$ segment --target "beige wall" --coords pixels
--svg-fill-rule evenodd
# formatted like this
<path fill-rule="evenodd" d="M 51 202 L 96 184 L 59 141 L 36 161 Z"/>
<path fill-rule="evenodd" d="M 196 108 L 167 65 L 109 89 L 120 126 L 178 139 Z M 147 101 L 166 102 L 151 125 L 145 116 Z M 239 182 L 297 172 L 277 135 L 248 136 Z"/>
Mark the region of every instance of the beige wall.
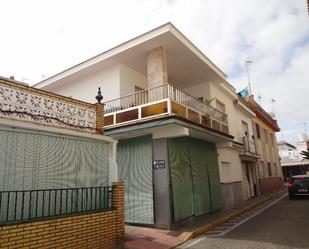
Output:
<path fill-rule="evenodd" d="M 238 151 L 234 149 L 221 147 L 217 145 L 217 150 L 219 155 L 218 158 L 220 175 L 220 179 L 221 183 L 228 183 L 237 182 L 242 180 L 242 172 L 240 159 Z"/>
<path fill-rule="evenodd" d="M 282 175 L 279 159 L 276 136 L 274 131 L 257 118 L 253 119 L 253 124 L 256 141 L 258 153 L 260 154 L 261 158 L 259 164 L 259 168 L 260 178 L 264 178 L 269 177 L 267 165 L 267 163 L 271 163 L 272 172 L 272 176 L 277 176 L 281 177 Z M 260 127 L 260 138 L 258 138 L 256 128 L 256 122 Z M 267 138 L 266 140 L 264 129 L 265 129 L 267 134 Z"/>

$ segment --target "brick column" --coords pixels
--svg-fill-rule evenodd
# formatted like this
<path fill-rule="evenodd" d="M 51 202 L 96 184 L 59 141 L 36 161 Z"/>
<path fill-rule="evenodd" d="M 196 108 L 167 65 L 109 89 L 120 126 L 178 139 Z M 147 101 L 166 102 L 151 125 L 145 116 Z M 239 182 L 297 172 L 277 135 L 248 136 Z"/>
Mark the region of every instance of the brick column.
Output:
<path fill-rule="evenodd" d="M 116 208 L 117 215 L 116 213 L 117 220 L 116 223 L 117 223 L 116 228 L 117 232 L 116 233 L 116 238 L 118 242 L 124 241 L 125 237 L 125 213 L 124 208 L 125 210 L 124 195 L 124 182 L 114 182 L 112 183 L 113 189 L 113 207 Z"/>
<path fill-rule="evenodd" d="M 102 103 L 97 103 L 95 104 L 96 110 L 96 134 L 98 134 L 103 135 L 104 133 L 104 104 Z"/>

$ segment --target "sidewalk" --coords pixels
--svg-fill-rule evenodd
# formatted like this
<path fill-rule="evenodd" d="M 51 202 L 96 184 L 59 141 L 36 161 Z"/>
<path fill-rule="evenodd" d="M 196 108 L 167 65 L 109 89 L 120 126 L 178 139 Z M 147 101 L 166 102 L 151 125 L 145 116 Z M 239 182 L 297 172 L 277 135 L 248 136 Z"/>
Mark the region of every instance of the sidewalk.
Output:
<path fill-rule="evenodd" d="M 191 220 L 182 225 L 182 226 L 172 230 L 167 230 L 134 226 L 126 226 L 126 240 L 124 244 L 124 249 L 166 249 L 175 247 L 183 243 L 191 238 L 195 237 L 208 231 L 234 217 L 270 200 L 270 199 L 275 198 L 286 192 L 286 187 L 276 192 L 267 194 L 241 203 L 235 207 L 228 209 L 209 215 L 204 215 L 192 218 Z"/>

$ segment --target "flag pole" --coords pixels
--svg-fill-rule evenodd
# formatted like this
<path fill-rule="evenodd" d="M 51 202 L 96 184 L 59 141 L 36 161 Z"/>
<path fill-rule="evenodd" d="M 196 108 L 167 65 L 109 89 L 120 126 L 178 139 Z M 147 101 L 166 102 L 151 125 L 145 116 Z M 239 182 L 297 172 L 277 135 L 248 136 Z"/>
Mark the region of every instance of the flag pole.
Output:
<path fill-rule="evenodd" d="M 252 95 L 251 84 L 249 74 L 249 66 L 252 62 L 251 60 L 247 59 L 246 61 L 245 59 L 245 64 L 246 68 L 248 81 L 249 95 Z"/>

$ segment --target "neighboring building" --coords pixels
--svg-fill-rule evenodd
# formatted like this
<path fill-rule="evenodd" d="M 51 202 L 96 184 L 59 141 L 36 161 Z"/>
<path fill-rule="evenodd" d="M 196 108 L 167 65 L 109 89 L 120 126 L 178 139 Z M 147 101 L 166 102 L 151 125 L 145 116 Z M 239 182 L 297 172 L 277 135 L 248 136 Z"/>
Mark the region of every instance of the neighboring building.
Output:
<path fill-rule="evenodd" d="M 262 194 L 273 191 L 283 186 L 282 172 L 279 157 L 276 137 L 275 133 L 280 131 L 279 127 L 276 120 L 262 108 L 259 104 L 255 102 L 253 96 L 251 96 L 246 100 L 251 110 L 256 114 L 256 118 L 253 119 L 254 139 L 256 144 L 257 152 L 260 156 L 259 163 L 259 170 L 258 172 L 260 180 L 260 190 Z"/>
<path fill-rule="evenodd" d="M 104 97 L 105 110 L 104 128 L 105 134 L 118 140 L 118 157 L 119 177 L 126 183 L 126 222 L 153 225 L 159 227 L 168 227 L 189 217 L 211 212 L 225 206 L 229 206 L 259 194 L 259 184 L 256 172 L 258 156 L 252 139 L 253 129 L 251 120 L 256 114 L 248 108 L 248 104 L 240 99 L 235 90 L 227 81 L 223 72 L 215 65 L 182 34 L 172 24 L 168 23 L 94 57 L 47 79 L 37 84 L 36 87 L 87 101 L 94 101 L 93 96 L 89 90 L 101 86 Z"/>
<path fill-rule="evenodd" d="M 278 142 L 278 146 L 279 154 L 281 161 L 282 170 L 284 179 L 287 182 L 288 178 L 294 175 L 307 174 L 309 173 L 309 160 L 304 159 L 302 155 L 299 153 L 302 151 L 307 151 L 309 147 L 309 139 L 308 139 L 306 134 L 302 134 L 303 135 L 300 135 L 299 141 L 295 146 L 291 144 L 284 141 L 282 141 Z"/>

